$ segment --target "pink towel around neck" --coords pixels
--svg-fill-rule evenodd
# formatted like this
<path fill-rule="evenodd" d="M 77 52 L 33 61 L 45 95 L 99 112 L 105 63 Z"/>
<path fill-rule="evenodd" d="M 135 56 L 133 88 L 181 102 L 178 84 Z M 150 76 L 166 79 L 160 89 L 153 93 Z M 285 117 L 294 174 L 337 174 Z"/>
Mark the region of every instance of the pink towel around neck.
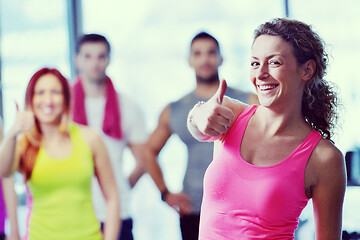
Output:
<path fill-rule="evenodd" d="M 117 93 L 114 87 L 110 78 L 106 76 L 106 96 L 105 111 L 102 129 L 105 134 L 116 139 L 122 139 L 121 119 Z M 87 125 L 87 120 L 85 106 L 85 93 L 81 79 L 78 75 L 76 82 L 73 87 L 73 121 L 80 124 Z"/>

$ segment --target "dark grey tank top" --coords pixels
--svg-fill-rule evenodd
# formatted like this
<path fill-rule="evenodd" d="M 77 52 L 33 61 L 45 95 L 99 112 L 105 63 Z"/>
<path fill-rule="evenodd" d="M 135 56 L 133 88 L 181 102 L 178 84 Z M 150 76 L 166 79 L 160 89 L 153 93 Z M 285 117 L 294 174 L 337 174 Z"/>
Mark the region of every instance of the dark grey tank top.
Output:
<path fill-rule="evenodd" d="M 186 122 L 188 113 L 198 101 L 206 101 L 207 99 L 198 98 L 193 91 L 177 101 L 170 104 L 170 113 L 171 117 L 170 122 L 170 126 L 172 133 L 177 134 L 180 138 L 187 146 L 188 156 L 187 166 L 183 183 L 183 191 L 190 196 L 192 200 L 193 212 L 198 213 L 200 212 L 203 190 L 203 178 L 206 170 L 213 158 L 213 143 L 200 142 L 193 138 L 187 129 Z M 246 104 L 250 94 L 228 87 L 225 95 L 243 102 Z"/>

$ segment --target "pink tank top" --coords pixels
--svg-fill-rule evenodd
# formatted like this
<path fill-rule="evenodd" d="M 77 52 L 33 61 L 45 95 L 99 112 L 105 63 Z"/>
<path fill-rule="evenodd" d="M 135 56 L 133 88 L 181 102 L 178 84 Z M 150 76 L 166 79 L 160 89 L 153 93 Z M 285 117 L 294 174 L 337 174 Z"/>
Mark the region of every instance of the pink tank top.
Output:
<path fill-rule="evenodd" d="M 225 239 L 238 240 L 272 239 L 283 240 L 294 239 L 294 232 L 298 225 L 299 216 L 309 200 L 305 194 L 304 183 L 304 175 L 307 162 L 313 150 L 321 137 L 319 133 L 313 130 L 299 146 L 288 156 L 277 164 L 265 167 L 253 165 L 247 162 L 241 157 L 240 150 L 241 143 L 247 124 L 258 107 L 254 105 L 249 107 L 239 116 L 230 130 L 216 156 L 208 168 L 204 177 L 204 192 L 200 222 L 200 240 L 221 240 Z"/>

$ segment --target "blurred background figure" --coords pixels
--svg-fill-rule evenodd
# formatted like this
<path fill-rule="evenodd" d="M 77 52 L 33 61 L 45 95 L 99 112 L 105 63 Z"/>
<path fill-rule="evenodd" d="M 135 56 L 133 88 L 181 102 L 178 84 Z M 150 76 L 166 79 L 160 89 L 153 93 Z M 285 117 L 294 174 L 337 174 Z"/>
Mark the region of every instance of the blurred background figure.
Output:
<path fill-rule="evenodd" d="M 188 94 L 177 101 L 171 103 L 164 109 L 160 115 L 157 127 L 150 136 L 147 142 L 147 147 L 146 162 L 148 171 L 161 193 L 161 199 L 180 213 L 180 226 L 183 240 L 187 240 L 198 239 L 200 211 L 203 189 L 203 178 L 205 171 L 212 160 L 213 145 L 209 143 L 201 143 L 195 140 L 186 129 L 186 121 L 188 113 L 195 103 L 202 101 L 206 101 L 215 93 L 219 85 L 219 76 L 218 69 L 223 62 L 218 41 L 212 36 L 205 32 L 199 32 L 192 40 L 190 45 L 189 64 L 194 70 L 196 78 L 196 88 Z M 184 179 L 182 192 L 178 193 L 174 193 L 170 192 L 164 180 L 162 171 L 156 158 L 172 134 L 177 134 L 187 147 L 188 153 L 188 160 Z M 251 104 L 258 103 L 256 95 L 229 88 L 226 94 L 232 97 Z"/>
<path fill-rule="evenodd" d="M 96 132 L 87 127 L 77 125 L 69 121 L 70 109 L 70 89 L 67 81 L 59 71 L 55 69 L 43 68 L 36 72 L 30 79 L 25 96 L 25 111 L 20 111 L 16 103 L 17 112 L 16 121 L 0 145 L 0 177 L 11 176 L 16 171 L 21 172 L 24 177 L 28 190 L 27 198 L 29 211 L 27 221 L 27 228 L 24 239 L 71 239 L 76 240 L 81 239 L 98 240 L 102 239 L 113 240 L 117 236 L 119 228 L 118 201 L 118 196 L 114 178 L 105 146 Z M 91 199 L 91 179 L 95 174 L 99 181 L 106 200 L 107 210 L 107 224 L 103 236 L 100 230 L 100 225 L 96 218 Z"/>
<path fill-rule="evenodd" d="M 132 231 L 133 225 L 133 221 L 130 214 L 129 206 L 131 197 L 130 190 L 137 182 L 144 172 L 144 161 L 142 155 L 144 144 L 147 138 L 143 116 L 139 108 L 132 99 L 123 94 L 117 93 L 110 78 L 105 74 L 110 61 L 110 44 L 104 36 L 96 34 L 83 35 L 78 41 L 75 62 L 79 74 L 73 87 L 73 95 L 74 99 L 73 112 L 73 118 L 75 122 L 89 126 L 97 130 L 107 147 L 119 194 L 121 223 L 121 230 L 118 240 L 133 240 L 133 235 Z M 103 225 L 106 220 L 106 206 L 100 186 L 94 177 L 92 188 L 92 196 L 96 213 L 98 219 Z M 125 175 L 122 158 L 123 152 L 126 147 L 130 149 L 136 161 L 136 165 L 127 179 Z"/>

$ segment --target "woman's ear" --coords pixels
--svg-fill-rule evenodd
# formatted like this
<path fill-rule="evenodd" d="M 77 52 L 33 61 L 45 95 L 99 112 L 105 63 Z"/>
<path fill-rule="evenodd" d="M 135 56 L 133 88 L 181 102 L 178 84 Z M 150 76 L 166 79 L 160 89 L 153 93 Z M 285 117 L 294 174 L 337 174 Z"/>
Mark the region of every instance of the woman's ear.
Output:
<path fill-rule="evenodd" d="M 316 64 L 315 60 L 311 59 L 309 60 L 304 64 L 303 77 L 302 79 L 306 81 L 312 79 L 312 78 L 315 73 L 316 68 Z"/>

